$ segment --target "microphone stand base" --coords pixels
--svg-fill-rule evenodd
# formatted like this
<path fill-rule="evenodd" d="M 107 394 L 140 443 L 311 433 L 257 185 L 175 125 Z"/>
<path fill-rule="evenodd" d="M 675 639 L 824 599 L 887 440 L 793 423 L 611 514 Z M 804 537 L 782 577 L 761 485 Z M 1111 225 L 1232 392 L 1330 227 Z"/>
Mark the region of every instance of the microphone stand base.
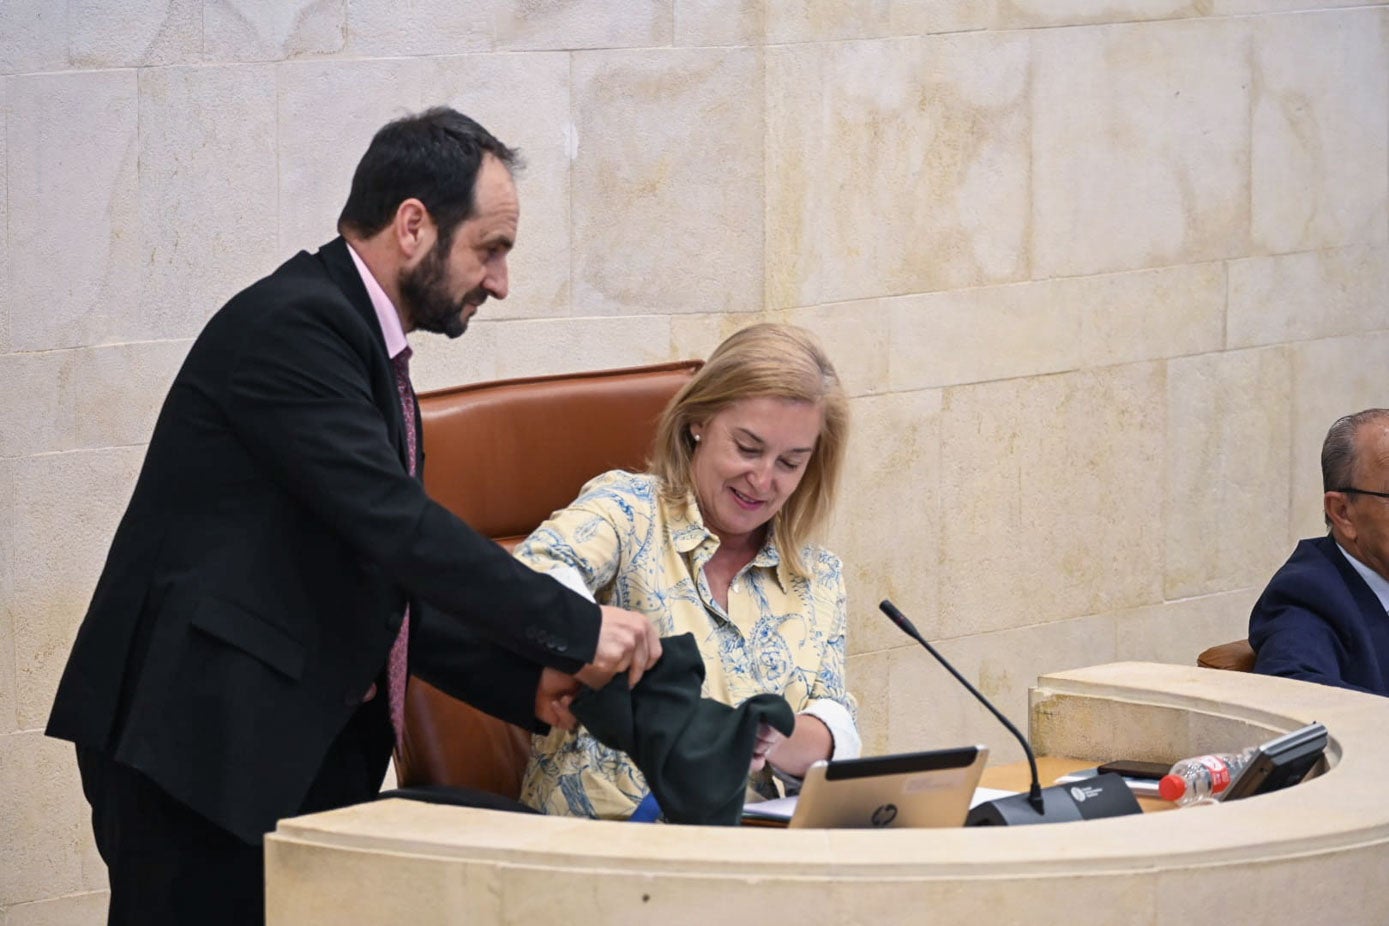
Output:
<path fill-rule="evenodd" d="M 965 822 L 965 826 L 1016 825 L 1071 822 L 1140 813 L 1141 809 L 1124 779 L 1116 773 L 1106 773 L 1068 785 L 1060 785 L 1042 789 L 1043 811 L 1039 814 L 1028 800 L 1028 795 L 1023 793 L 982 803 L 970 811 Z"/>

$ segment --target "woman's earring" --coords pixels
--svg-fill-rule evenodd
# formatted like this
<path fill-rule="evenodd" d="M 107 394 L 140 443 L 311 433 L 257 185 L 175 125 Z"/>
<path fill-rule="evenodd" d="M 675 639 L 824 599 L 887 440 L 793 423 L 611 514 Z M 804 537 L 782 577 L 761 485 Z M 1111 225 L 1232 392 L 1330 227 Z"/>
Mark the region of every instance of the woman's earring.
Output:
<path fill-rule="evenodd" d="M 699 443 L 701 439 L 700 435 L 691 433 L 692 438 L 695 443 Z"/>

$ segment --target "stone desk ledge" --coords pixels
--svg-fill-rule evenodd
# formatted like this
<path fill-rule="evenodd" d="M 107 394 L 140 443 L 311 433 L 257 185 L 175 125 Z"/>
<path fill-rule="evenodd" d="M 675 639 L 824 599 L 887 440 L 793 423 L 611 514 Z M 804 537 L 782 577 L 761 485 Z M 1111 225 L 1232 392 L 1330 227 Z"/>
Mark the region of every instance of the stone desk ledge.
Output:
<path fill-rule="evenodd" d="M 1098 760 L 1120 757 L 1157 760 L 1252 745 L 1315 720 L 1325 724 L 1331 736 L 1326 774 L 1292 788 L 1242 801 L 1097 821 L 1000 829 L 853 831 L 658 826 L 525 816 L 393 800 L 283 821 L 266 842 L 268 923 L 272 926 L 398 922 L 409 924 L 733 924 L 758 921 L 783 923 L 1116 924 L 1148 926 L 1178 922 L 1379 924 L 1389 919 L 1389 699 L 1250 674 L 1146 663 L 1117 663 L 1042 676 L 1031 694 L 1031 737 L 1040 753 Z"/>

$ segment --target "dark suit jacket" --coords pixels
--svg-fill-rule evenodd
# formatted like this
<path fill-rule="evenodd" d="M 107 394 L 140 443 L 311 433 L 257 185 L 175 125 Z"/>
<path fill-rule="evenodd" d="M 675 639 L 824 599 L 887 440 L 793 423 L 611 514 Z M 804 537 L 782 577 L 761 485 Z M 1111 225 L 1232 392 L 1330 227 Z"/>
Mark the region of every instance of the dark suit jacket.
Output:
<path fill-rule="evenodd" d="M 1250 614 L 1249 641 L 1256 651 L 1256 672 L 1389 695 L 1389 617 L 1379 600 L 1329 536 L 1300 541 L 1288 562 L 1276 573 Z"/>
<path fill-rule="evenodd" d="M 338 238 L 313 255 L 302 252 L 216 312 L 192 347 L 159 416 L 132 499 L 121 522 L 59 688 L 47 733 L 107 752 L 230 832 L 252 843 L 299 807 L 329 747 L 382 670 L 408 598 L 412 599 L 411 671 L 505 719 L 534 727 L 533 698 L 541 663 L 572 672 L 594 656 L 600 618 L 599 608 L 524 566 L 425 496 L 421 483 L 408 475 L 400 402 L 379 324 L 344 241 Z"/>

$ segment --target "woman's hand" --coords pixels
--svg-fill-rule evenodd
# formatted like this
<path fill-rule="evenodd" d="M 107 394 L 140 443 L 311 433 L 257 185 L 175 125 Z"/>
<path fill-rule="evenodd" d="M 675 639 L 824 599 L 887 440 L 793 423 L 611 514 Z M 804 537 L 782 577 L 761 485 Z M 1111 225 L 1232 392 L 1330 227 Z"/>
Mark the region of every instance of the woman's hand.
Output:
<path fill-rule="evenodd" d="M 760 723 L 758 729 L 753 751 L 750 772 L 755 772 L 760 770 L 765 766 L 769 756 L 786 738 L 782 733 L 765 723 Z"/>
<path fill-rule="evenodd" d="M 832 736 L 827 726 L 818 718 L 809 714 L 797 714 L 792 735 L 788 738 L 761 724 L 758 739 L 754 747 L 752 771 L 760 770 L 769 761 L 777 770 L 801 779 L 813 762 L 830 758 L 834 745 Z M 763 747 L 763 730 L 769 730 L 773 738 Z"/>

